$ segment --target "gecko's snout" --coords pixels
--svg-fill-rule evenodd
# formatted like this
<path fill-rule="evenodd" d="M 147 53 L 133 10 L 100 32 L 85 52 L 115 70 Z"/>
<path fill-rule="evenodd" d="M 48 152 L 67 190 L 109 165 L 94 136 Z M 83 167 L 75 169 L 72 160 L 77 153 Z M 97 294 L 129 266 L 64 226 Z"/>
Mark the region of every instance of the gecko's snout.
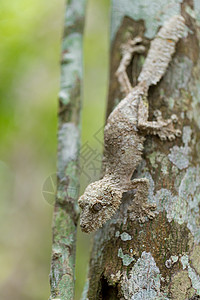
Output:
<path fill-rule="evenodd" d="M 83 230 L 85 227 L 86 229 L 86 225 L 84 224 L 80 224 L 81 229 Z"/>
<path fill-rule="evenodd" d="M 89 225 L 88 227 L 86 223 L 80 222 L 80 226 L 82 231 L 86 233 L 92 232 L 91 231 Z"/>

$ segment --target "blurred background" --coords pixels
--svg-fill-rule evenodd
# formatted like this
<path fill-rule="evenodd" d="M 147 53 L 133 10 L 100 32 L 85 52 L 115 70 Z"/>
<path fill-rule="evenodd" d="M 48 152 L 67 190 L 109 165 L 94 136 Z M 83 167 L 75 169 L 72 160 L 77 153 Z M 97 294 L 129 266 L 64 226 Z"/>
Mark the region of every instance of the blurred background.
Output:
<path fill-rule="evenodd" d="M 53 206 L 46 201 L 42 194 L 43 185 L 46 179 L 56 172 L 56 153 L 57 143 L 56 139 L 57 123 L 57 97 L 59 89 L 60 71 L 59 63 L 65 6 L 65 0 L 18 0 L 10 1 L 2 0 L 0 4 L 0 141 L 0 239 L 0 299 L 5 300 L 43 300 L 49 298 L 49 277 L 51 250 L 51 227 Z M 101 155 L 102 128 L 104 121 L 108 80 L 109 0 L 88 0 L 84 42 L 84 100 L 82 118 L 82 144 L 90 146 L 97 154 Z M 80 299 L 85 280 L 91 245 L 91 237 L 78 231 L 76 274 L 76 299 Z M 98 177 L 100 166 L 94 167 L 94 159 L 81 174 L 81 192 L 92 177 Z"/>

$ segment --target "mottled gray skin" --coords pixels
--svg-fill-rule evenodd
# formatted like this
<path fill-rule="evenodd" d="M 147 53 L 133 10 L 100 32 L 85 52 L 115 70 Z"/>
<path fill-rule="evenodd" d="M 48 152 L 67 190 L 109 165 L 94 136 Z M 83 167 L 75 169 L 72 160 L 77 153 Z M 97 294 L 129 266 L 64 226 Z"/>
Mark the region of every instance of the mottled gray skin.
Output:
<path fill-rule="evenodd" d="M 105 152 L 104 154 L 105 176 L 100 180 L 90 184 L 86 189 L 84 194 L 79 198 L 79 205 L 82 209 L 80 221 L 81 229 L 86 232 L 91 232 L 102 226 L 115 213 L 121 202 L 122 194 L 130 190 L 136 189 L 136 193 L 132 204 L 129 208 L 129 217 L 133 220 L 137 219 L 143 223 L 146 219 L 145 217 L 154 218 L 154 213 L 155 205 L 147 205 L 146 202 L 148 195 L 149 181 L 145 178 L 135 179 L 131 180 L 131 176 L 141 160 L 143 149 L 143 145 L 146 134 L 158 135 L 163 140 L 174 140 L 176 136 L 181 136 L 180 130 L 174 129 L 173 123 L 177 122 L 177 117 L 173 114 L 169 120 L 163 120 L 160 111 L 155 111 L 155 115 L 156 121 L 148 121 L 148 98 L 147 100 L 149 86 L 158 82 L 164 74 L 175 50 L 175 46 L 177 42 L 183 34 L 184 28 L 184 19 L 180 16 L 174 16 L 162 27 L 155 38 L 152 43 L 138 80 L 138 85 L 134 88 L 131 87 L 126 71 L 126 67 L 130 62 L 133 53 L 138 51 L 141 53 L 141 46 L 136 45 L 142 40 L 138 37 L 132 41 L 128 41 L 126 45 L 123 45 L 123 56 L 119 67 L 116 73 L 121 88 L 127 95 L 117 106 L 110 115 L 107 121 L 104 132 L 104 142 Z"/>
<path fill-rule="evenodd" d="M 144 88 L 136 86 L 133 90 L 125 99 L 123 99 L 110 115 L 108 118 L 104 131 L 105 158 L 104 159 L 106 167 L 106 174 L 113 175 L 115 174 L 115 177 L 120 177 L 120 182 L 122 181 L 126 182 L 131 176 L 133 172 L 141 160 L 141 157 L 143 149 L 143 143 L 145 138 L 138 129 L 138 104 L 141 98 L 144 97 Z"/>

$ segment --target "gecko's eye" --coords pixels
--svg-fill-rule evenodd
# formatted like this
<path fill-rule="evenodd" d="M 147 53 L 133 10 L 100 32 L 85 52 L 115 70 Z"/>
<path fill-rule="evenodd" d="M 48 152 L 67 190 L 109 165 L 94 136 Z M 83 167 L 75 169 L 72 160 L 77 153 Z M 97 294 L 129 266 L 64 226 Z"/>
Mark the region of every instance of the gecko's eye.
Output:
<path fill-rule="evenodd" d="M 97 212 L 101 210 L 103 206 L 102 205 L 101 203 L 95 203 L 92 207 L 93 212 L 97 213 Z"/>

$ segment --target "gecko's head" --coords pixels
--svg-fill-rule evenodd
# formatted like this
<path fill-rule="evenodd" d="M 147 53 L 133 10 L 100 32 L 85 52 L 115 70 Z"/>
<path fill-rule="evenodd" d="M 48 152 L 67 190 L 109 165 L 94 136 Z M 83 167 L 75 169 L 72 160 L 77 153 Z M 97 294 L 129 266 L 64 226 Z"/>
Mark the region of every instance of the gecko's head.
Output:
<path fill-rule="evenodd" d="M 101 180 L 91 183 L 86 189 L 83 195 L 80 197 L 78 202 L 81 209 L 82 209 L 80 219 L 80 224 L 82 231 L 89 233 L 96 230 L 102 226 L 116 211 L 120 204 L 122 196 L 122 192 L 118 189 L 117 189 L 109 182 L 102 178 Z"/>

